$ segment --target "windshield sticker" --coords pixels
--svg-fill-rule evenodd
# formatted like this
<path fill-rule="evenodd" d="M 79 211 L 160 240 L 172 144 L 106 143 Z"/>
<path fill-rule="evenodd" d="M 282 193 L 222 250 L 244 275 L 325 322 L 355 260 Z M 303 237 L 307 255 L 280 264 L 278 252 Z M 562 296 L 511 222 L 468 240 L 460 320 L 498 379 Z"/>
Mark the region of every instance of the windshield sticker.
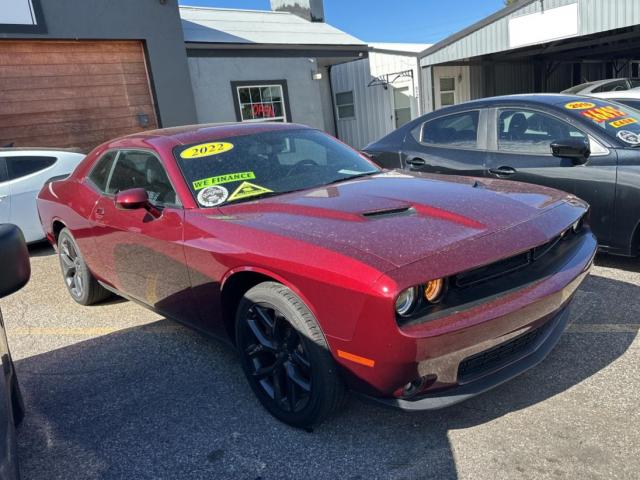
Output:
<path fill-rule="evenodd" d="M 572 102 L 565 105 L 565 108 L 572 110 L 584 110 L 588 109 L 593 108 L 596 106 L 594 103 L 586 102 Z"/>
<path fill-rule="evenodd" d="M 229 198 L 229 201 L 237 200 L 259 195 L 263 193 L 273 192 L 272 191 L 264 187 L 250 183 L 245 181 L 237 188 Z"/>
<path fill-rule="evenodd" d="M 636 145 L 640 144 L 640 136 L 637 134 L 628 130 L 622 130 L 618 132 L 616 136 L 621 140 L 629 144 Z"/>
<path fill-rule="evenodd" d="M 618 118 L 627 116 L 628 114 L 612 106 L 605 106 L 601 107 L 594 108 L 580 112 L 584 116 L 598 123 Z"/>
<path fill-rule="evenodd" d="M 229 194 L 228 190 L 224 187 L 220 186 L 211 186 L 201 190 L 198 194 L 197 199 L 199 204 L 205 207 L 214 207 L 219 205 L 225 202 L 228 198 Z"/>
<path fill-rule="evenodd" d="M 221 175 L 198 180 L 193 182 L 193 188 L 197 191 L 210 186 L 246 180 L 252 179 L 256 179 L 254 172 L 248 171 L 250 172 L 241 172 Z"/>
<path fill-rule="evenodd" d="M 620 127 L 632 124 L 637 123 L 637 119 L 636 119 L 632 117 L 628 117 L 630 118 L 626 118 L 619 120 L 614 121 L 609 123 L 613 128 L 620 128 Z"/>
<path fill-rule="evenodd" d="M 216 155 L 227 152 L 233 149 L 234 147 L 233 143 L 223 142 L 215 142 L 203 144 L 193 146 L 186 149 L 180 153 L 180 157 L 184 159 L 194 159 Z"/>

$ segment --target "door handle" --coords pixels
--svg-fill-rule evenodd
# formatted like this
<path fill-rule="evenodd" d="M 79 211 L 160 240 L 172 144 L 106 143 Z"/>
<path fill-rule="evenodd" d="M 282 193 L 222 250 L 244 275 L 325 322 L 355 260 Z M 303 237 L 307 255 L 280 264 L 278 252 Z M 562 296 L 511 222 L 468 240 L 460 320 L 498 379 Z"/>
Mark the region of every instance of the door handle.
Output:
<path fill-rule="evenodd" d="M 3 199 L 7 198 L 8 195 L 0 195 L 0 201 L 1 203 Z"/>
<path fill-rule="evenodd" d="M 517 173 L 517 170 L 511 167 L 507 166 L 500 166 L 500 167 L 493 169 L 489 169 L 490 173 L 499 177 L 509 176 L 514 174 Z"/>
<path fill-rule="evenodd" d="M 407 161 L 407 162 L 410 166 L 411 167 L 417 168 L 421 167 L 426 166 L 426 161 L 423 159 L 419 158 L 415 158 L 413 159 Z"/>

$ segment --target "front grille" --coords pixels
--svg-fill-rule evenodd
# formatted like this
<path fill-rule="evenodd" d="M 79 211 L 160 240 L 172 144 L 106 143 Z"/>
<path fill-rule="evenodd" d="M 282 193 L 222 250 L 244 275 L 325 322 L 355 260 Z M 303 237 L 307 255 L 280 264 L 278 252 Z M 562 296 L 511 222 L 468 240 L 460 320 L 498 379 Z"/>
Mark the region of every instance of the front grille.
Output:
<path fill-rule="evenodd" d="M 529 353 L 534 348 L 539 339 L 543 338 L 551 322 L 547 322 L 549 323 L 517 337 L 507 342 L 469 357 L 462 361 L 459 366 L 458 373 L 458 379 L 460 383 L 466 383 L 499 369 Z"/>
<path fill-rule="evenodd" d="M 557 248 L 560 240 L 567 241 L 571 241 L 577 234 L 570 228 L 544 244 L 538 246 L 520 254 L 498 261 L 488 265 L 464 272 L 458 274 L 454 276 L 453 281 L 454 285 L 461 288 L 467 287 L 488 281 L 508 274 L 532 264 Z"/>

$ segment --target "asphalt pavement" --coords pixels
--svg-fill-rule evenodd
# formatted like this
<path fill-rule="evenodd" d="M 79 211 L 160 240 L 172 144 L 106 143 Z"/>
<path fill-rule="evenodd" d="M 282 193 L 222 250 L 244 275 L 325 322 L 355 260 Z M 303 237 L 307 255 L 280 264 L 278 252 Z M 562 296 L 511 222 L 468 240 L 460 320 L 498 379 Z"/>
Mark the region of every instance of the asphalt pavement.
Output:
<path fill-rule="evenodd" d="M 74 303 L 66 292 L 53 251 L 43 246 L 32 248 L 32 280 L 23 290 L 1 301 L 9 340 L 26 403 L 27 415 L 18 432 L 20 462 L 25 480 L 124 479 L 475 479 L 638 479 L 640 470 L 640 260 L 602 256 L 576 296 L 571 316 L 573 323 L 544 363 L 505 385 L 462 404 L 435 412 L 406 413 L 369 405 L 353 397 L 342 412 L 309 433 L 280 424 L 262 409 L 245 381 L 233 350 L 125 300 L 85 308 Z"/>

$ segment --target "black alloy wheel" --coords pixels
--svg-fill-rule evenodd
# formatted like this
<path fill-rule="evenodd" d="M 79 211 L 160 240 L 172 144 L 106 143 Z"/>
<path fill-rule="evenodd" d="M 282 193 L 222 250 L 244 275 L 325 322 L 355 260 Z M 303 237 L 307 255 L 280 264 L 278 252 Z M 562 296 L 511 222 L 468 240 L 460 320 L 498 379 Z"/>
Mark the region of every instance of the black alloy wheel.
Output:
<path fill-rule="evenodd" d="M 275 282 L 265 282 L 255 286 L 244 294 L 236 313 L 236 342 L 244 372 L 252 389 L 262 404 L 273 416 L 294 427 L 309 428 L 317 424 L 342 405 L 345 398 L 345 388 L 318 322 L 300 298 L 285 286 Z"/>

